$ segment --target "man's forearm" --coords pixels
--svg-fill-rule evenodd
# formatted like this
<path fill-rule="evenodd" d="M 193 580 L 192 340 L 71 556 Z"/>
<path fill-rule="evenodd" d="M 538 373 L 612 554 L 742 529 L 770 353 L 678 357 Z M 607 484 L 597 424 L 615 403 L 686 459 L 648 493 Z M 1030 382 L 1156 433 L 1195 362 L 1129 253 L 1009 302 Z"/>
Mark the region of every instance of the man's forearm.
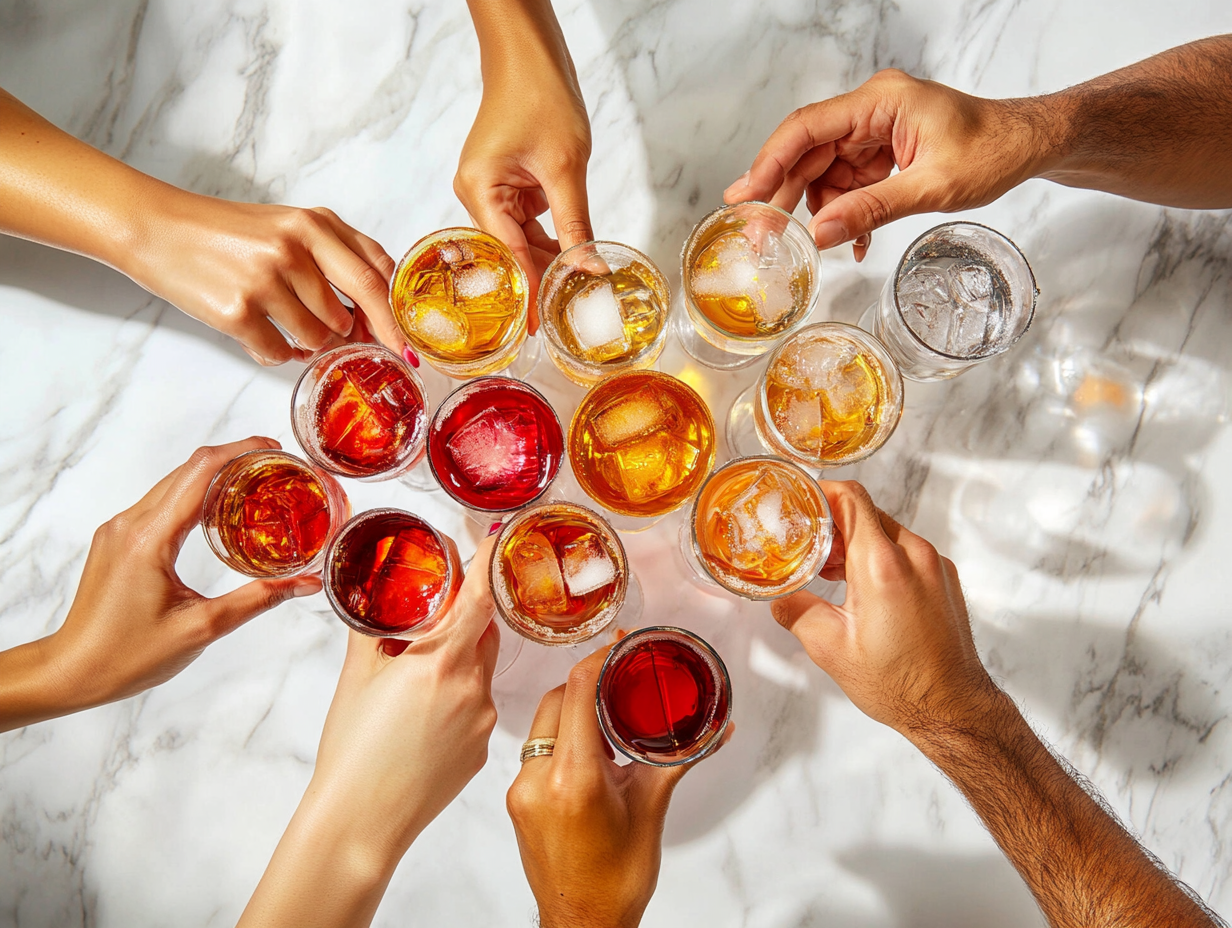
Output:
<path fill-rule="evenodd" d="M 1041 103 L 1046 124 L 1040 130 L 1049 137 L 1050 151 L 1042 166 L 1041 176 L 1069 186 L 1098 189 L 1139 200 L 1186 208 L 1232 208 L 1232 36 L 1218 36 L 1175 48 L 1138 63 L 1068 89 L 1030 102 Z"/>
<path fill-rule="evenodd" d="M 1218 923 L 1068 774 L 1032 731 L 1008 698 L 999 693 L 988 709 L 967 722 L 915 731 L 908 736 L 963 792 L 1009 859 L 1025 880 L 1053 928 L 1123 928 L 1146 925 L 1179 928 L 1207 928 Z"/>

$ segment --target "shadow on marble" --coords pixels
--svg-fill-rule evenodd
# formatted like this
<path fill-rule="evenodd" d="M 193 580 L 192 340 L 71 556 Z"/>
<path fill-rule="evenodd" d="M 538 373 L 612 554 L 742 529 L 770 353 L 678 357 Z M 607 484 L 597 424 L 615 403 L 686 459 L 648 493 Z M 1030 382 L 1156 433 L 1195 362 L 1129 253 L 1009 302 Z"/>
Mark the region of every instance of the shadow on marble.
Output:
<path fill-rule="evenodd" d="M 1202 668 L 1189 667 L 1165 642 L 1136 630 L 1082 623 L 1071 617 L 1017 619 L 1009 626 L 976 621 L 972 632 L 989 668 L 1021 702 L 1028 717 L 1037 712 L 1062 722 L 1065 741 L 1058 749 L 1092 752 L 1097 763 L 1105 762 L 1122 779 L 1140 772 L 1166 773 L 1173 782 L 1186 782 L 1191 771 L 1198 772 L 1204 757 L 1226 749 L 1229 708 L 1221 695 L 1228 681 L 1226 669 L 1220 679 L 1211 680 Z"/>
<path fill-rule="evenodd" d="M 935 853 L 904 847 L 865 845 L 838 855 L 840 863 L 858 877 L 869 882 L 878 890 L 891 914 L 890 924 L 903 928 L 1043 928 L 1046 923 L 1028 889 L 1010 863 L 1001 855 L 966 855 Z M 819 909 L 816 915 L 806 915 L 798 924 L 798 928 L 819 928 L 833 924 Z"/>

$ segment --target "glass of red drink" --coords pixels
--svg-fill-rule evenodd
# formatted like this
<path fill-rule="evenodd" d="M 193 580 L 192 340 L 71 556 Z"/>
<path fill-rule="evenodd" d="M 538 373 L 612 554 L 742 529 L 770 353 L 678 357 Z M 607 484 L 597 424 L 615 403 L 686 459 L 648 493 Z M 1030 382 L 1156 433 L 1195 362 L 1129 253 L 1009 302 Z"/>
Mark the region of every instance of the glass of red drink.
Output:
<path fill-rule="evenodd" d="M 530 385 L 506 377 L 490 376 L 473 379 L 449 395 L 437 410 L 428 429 L 428 462 L 437 482 L 455 500 L 470 510 L 485 513 L 507 513 L 525 507 L 543 495 L 558 473 L 563 456 L 564 440 L 559 419 L 546 399 Z"/>
<path fill-rule="evenodd" d="M 217 556 L 231 568 L 248 576 L 282 578 L 313 571 L 320 563 L 327 544 L 350 514 L 350 503 L 338 482 L 329 474 L 288 453 L 278 450 L 254 450 L 237 456 L 222 467 L 208 486 L 202 510 L 202 526 L 208 544 Z"/>
<path fill-rule="evenodd" d="M 429 630 L 449 607 L 464 577 L 455 542 L 415 514 L 396 509 L 376 509 L 362 513 L 349 521 L 336 536 L 325 557 L 323 586 L 333 609 L 348 626 L 365 634 L 380 637 L 398 637 Z"/>
<path fill-rule="evenodd" d="M 315 356 L 297 382 L 292 398 L 291 422 L 297 440 L 311 461 L 332 473 L 361 480 L 379 481 L 405 474 L 423 458 L 427 419 L 427 397 L 423 382 L 415 370 L 399 356 L 378 345 L 345 345 Z"/>
<path fill-rule="evenodd" d="M 602 668 L 597 688 L 597 711 L 602 728 L 612 745 L 634 761 L 660 766 L 672 766 L 700 759 L 717 748 L 731 716 L 731 684 L 725 665 L 717 653 L 702 638 L 677 627 L 647 627 L 627 635 L 613 647 Z"/>

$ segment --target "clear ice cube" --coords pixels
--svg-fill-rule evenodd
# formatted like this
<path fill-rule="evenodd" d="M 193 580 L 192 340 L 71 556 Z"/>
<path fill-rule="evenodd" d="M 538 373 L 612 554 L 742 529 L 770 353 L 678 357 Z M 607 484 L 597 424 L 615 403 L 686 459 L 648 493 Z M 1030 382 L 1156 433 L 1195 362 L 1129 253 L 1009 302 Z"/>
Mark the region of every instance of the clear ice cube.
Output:
<path fill-rule="evenodd" d="M 542 452 L 537 437 L 537 430 L 530 414 L 522 411 L 508 411 L 490 406 L 460 427 L 446 443 L 446 447 L 460 472 L 474 487 L 482 489 L 536 478 L 542 467 Z"/>
<path fill-rule="evenodd" d="M 568 596 L 559 561 L 550 541 L 541 532 L 531 532 L 521 539 L 510 554 L 510 568 L 514 575 L 517 595 L 523 606 L 535 612 L 554 614 L 562 614 L 568 610 Z"/>
<path fill-rule="evenodd" d="M 595 430 L 601 442 L 609 448 L 617 448 L 629 442 L 647 435 L 661 427 L 667 420 L 667 410 L 657 398 L 643 394 L 636 394 L 624 398 L 603 410 L 595 419 Z"/>
<path fill-rule="evenodd" d="M 610 283 L 601 279 L 573 297 L 566 308 L 566 320 L 578 346 L 595 360 L 606 360 L 623 354 L 630 347 L 625 331 L 621 306 Z"/>
<path fill-rule="evenodd" d="M 616 578 L 616 568 L 601 540 L 593 533 L 588 533 L 563 546 L 561 557 L 565 586 L 572 596 L 579 597 L 608 585 Z"/>

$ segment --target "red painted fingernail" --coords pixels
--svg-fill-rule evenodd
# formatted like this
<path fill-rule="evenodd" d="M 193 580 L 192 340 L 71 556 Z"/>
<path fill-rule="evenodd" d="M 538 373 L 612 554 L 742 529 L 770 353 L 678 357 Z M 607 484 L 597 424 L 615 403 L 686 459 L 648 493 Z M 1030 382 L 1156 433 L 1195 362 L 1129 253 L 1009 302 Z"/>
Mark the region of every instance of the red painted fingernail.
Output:
<path fill-rule="evenodd" d="M 404 359 L 414 368 L 418 369 L 420 365 L 420 360 L 416 354 L 409 345 L 404 347 L 402 355 L 403 354 Z"/>
<path fill-rule="evenodd" d="M 502 528 L 503 523 L 499 522 L 496 522 L 491 524 L 487 534 L 490 535 L 494 534 Z"/>

